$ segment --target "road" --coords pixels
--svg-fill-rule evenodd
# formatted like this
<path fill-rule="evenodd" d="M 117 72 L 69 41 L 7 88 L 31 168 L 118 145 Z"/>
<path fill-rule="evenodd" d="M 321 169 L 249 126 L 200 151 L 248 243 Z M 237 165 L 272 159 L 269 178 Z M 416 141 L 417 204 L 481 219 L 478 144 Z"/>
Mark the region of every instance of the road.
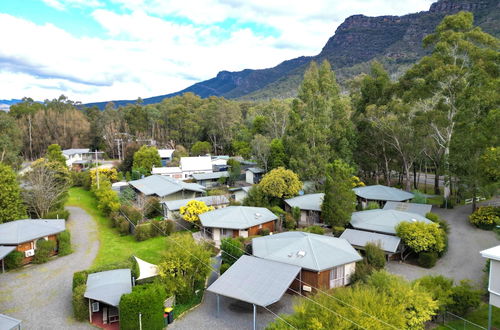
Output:
<path fill-rule="evenodd" d="M 72 277 L 74 272 L 86 269 L 90 267 L 97 253 L 99 245 L 96 222 L 83 210 L 76 207 L 67 207 L 71 214 L 67 222 L 67 226 L 72 236 L 73 253 L 63 257 L 56 257 L 41 265 L 31 265 L 0 275 L 0 313 L 22 320 L 22 329 L 96 329 L 88 324 L 75 321 L 72 316 Z"/>

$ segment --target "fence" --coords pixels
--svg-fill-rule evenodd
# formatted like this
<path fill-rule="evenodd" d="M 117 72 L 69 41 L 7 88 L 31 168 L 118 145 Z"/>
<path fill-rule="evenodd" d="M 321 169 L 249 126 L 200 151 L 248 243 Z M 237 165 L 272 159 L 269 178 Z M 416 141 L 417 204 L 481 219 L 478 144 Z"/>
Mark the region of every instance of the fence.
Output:
<path fill-rule="evenodd" d="M 440 317 L 443 326 L 450 329 L 457 330 L 487 330 L 487 328 L 474 323 L 454 314 L 449 312 L 444 312 Z"/>

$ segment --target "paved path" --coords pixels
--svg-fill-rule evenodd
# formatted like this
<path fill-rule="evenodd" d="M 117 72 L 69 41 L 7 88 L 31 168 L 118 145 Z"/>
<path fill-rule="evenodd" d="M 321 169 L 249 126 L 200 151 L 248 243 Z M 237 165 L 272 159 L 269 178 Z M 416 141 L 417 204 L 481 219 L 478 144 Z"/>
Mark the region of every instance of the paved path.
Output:
<path fill-rule="evenodd" d="M 67 256 L 54 258 L 45 264 L 26 266 L 19 270 L 13 271 L 0 275 L 0 312 L 21 320 L 23 329 L 95 329 L 88 324 L 77 322 L 72 318 L 72 277 L 74 272 L 89 268 L 97 253 L 99 244 L 96 225 L 92 218 L 82 209 L 75 207 L 67 207 L 71 214 L 67 224 L 72 236 L 73 253 Z"/>
<path fill-rule="evenodd" d="M 253 321 L 253 305 L 233 299 L 220 296 L 220 314 L 217 318 L 217 308 L 216 295 L 206 291 L 203 300 L 201 304 L 193 310 L 187 313 L 182 317 L 170 325 L 167 329 L 186 330 L 209 329 L 226 330 L 241 329 L 252 329 Z M 293 312 L 292 305 L 293 296 L 286 294 L 279 302 L 268 307 L 271 310 L 276 314 Z M 276 317 L 264 308 L 258 307 L 256 319 L 257 323 L 257 329 L 264 329 L 266 325 L 274 320 Z M 218 278 L 218 273 L 213 271 L 210 276 L 207 284 L 210 285 Z M 212 264 L 217 271 L 220 266 L 220 255 L 213 260 Z"/>
<path fill-rule="evenodd" d="M 401 275 L 411 280 L 418 278 L 425 275 L 443 275 L 449 277 L 455 278 L 456 282 L 463 279 L 470 279 L 479 285 L 482 283 L 484 273 L 482 270 L 485 265 L 486 260 L 480 256 L 479 251 L 495 246 L 500 244 L 500 242 L 494 232 L 478 229 L 472 226 L 468 221 L 468 217 L 471 212 L 471 205 L 465 205 L 456 207 L 450 210 L 433 207 L 432 211 L 447 220 L 450 226 L 449 241 L 449 246 L 448 251 L 436 264 L 432 269 L 427 269 L 416 266 L 395 262 L 388 263 L 387 268 L 390 272 Z"/>

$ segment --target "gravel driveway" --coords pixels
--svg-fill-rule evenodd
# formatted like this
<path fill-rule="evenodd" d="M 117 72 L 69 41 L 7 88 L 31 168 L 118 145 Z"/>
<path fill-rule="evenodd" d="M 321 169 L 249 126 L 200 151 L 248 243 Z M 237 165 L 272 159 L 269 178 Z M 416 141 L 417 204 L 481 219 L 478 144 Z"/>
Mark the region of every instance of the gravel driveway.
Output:
<path fill-rule="evenodd" d="M 495 246 L 500 244 L 500 242 L 494 232 L 478 229 L 472 226 L 468 221 L 468 217 L 471 212 L 471 205 L 464 206 L 459 206 L 449 210 L 433 206 L 432 211 L 448 221 L 450 226 L 449 241 L 449 247 L 447 252 L 436 264 L 432 269 L 427 269 L 394 261 L 387 264 L 386 269 L 393 273 L 401 275 L 410 280 L 411 280 L 427 275 L 441 275 L 454 278 L 457 282 L 463 279 L 472 279 L 476 284 L 481 285 L 483 278 L 483 267 L 485 266 L 486 260 L 480 256 L 479 251 Z"/>
<path fill-rule="evenodd" d="M 88 324 L 77 322 L 72 318 L 72 305 L 71 301 L 72 289 L 72 277 L 74 272 L 89 268 L 97 253 L 99 244 L 96 225 L 92 218 L 83 210 L 77 207 L 67 207 L 71 214 L 67 224 L 72 236 L 73 253 L 67 256 L 55 258 L 44 264 L 38 265 L 31 265 L 0 275 L 0 312 L 21 320 L 23 329 L 95 329 Z"/>

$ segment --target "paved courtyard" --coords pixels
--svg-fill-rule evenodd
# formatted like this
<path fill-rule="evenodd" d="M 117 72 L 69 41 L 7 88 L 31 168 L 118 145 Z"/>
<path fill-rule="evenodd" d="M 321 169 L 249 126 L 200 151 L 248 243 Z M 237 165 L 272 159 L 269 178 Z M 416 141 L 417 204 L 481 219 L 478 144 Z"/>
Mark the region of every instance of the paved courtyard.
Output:
<path fill-rule="evenodd" d="M 470 279 L 479 285 L 482 283 L 484 272 L 482 271 L 485 265 L 486 260 L 480 256 L 479 251 L 495 246 L 500 244 L 495 232 L 478 229 L 469 224 L 468 220 L 471 210 L 470 204 L 463 206 L 458 206 L 453 209 L 443 209 L 434 206 L 432 211 L 448 221 L 450 226 L 449 241 L 449 247 L 447 252 L 436 264 L 432 269 L 427 269 L 416 266 L 401 263 L 393 261 L 386 266 L 387 270 L 393 273 L 401 275 L 410 280 L 411 280 L 427 275 L 442 275 L 454 278 L 457 282 L 463 279 Z"/>
<path fill-rule="evenodd" d="M 11 271 L 0 275 L 0 312 L 21 320 L 23 329 L 95 329 L 88 324 L 77 322 L 72 318 L 72 277 L 74 272 L 89 268 L 97 253 L 99 244 L 96 225 L 92 218 L 82 209 L 75 207 L 67 207 L 71 214 L 67 224 L 72 236 L 73 253 L 67 256 L 55 258 L 44 264 L 27 266 L 15 271 Z"/>

